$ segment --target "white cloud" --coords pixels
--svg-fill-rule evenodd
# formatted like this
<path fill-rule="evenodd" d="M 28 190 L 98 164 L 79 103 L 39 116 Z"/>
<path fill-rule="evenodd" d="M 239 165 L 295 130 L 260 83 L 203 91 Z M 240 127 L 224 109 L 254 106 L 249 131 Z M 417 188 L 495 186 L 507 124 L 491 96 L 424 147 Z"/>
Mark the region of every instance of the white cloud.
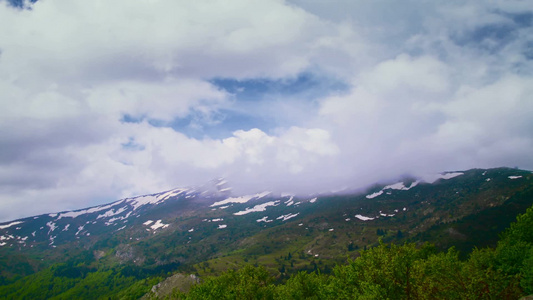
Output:
<path fill-rule="evenodd" d="M 532 16 L 531 8 L 519 1 L 501 1 L 463 5 L 414 1 L 408 3 L 291 1 L 124 1 L 40 0 L 29 10 L 19 10 L 0 4 L 0 21 L 0 156 L 0 219 L 86 206 L 118 198 L 158 191 L 182 185 L 198 184 L 218 176 L 227 176 L 238 191 L 257 192 L 257 188 L 298 192 L 316 192 L 345 186 L 360 186 L 398 174 L 506 165 L 533 168 L 529 152 L 533 144 L 532 62 L 529 47 L 533 40 L 532 26 L 516 21 L 517 16 Z M 273 90 L 272 94 L 246 100 L 245 106 L 232 95 L 208 81 L 214 78 L 287 80 L 297 78 L 303 71 L 349 85 L 348 91 L 320 91 L 325 97 L 313 97 L 312 91 L 288 96 Z M 245 115 L 250 107 L 255 108 L 250 116 L 279 121 L 280 128 L 255 128 L 245 125 L 222 137 L 201 136 L 194 138 L 169 127 L 173 122 L 198 117 L 196 127 L 206 123 L 223 125 L 228 111 Z M 139 122 L 122 122 L 125 114 Z"/>
<path fill-rule="evenodd" d="M 182 118 L 190 114 L 190 110 L 193 109 L 206 114 L 224 105 L 227 100 L 226 94 L 218 90 L 210 84 L 204 81 L 196 80 L 184 80 L 170 79 L 160 83 L 150 83 L 131 81 L 127 81 L 99 86 L 92 89 L 88 89 L 84 91 L 87 95 L 87 101 L 89 108 L 99 113 L 108 113 L 112 114 L 118 118 L 123 115 L 127 114 L 134 117 L 147 117 L 160 120 L 171 121 L 175 118 Z"/>
<path fill-rule="evenodd" d="M 281 76 L 296 74 L 309 64 L 309 42 L 335 28 L 296 7 L 286 5 L 281 1 L 212 1 L 208 3 L 162 0 L 133 2 L 117 1 L 111 3 L 100 1 L 38 1 L 31 10 L 17 12 L 3 7 L 0 17 L 5 25 L 0 29 L 5 69 L 11 71 L 30 69 L 38 72 L 25 74 L 31 79 L 42 81 L 45 74 L 59 81 L 71 81 L 81 80 L 94 82 L 152 75 L 172 75 L 202 77 L 223 76 L 241 77 L 260 76 Z"/>

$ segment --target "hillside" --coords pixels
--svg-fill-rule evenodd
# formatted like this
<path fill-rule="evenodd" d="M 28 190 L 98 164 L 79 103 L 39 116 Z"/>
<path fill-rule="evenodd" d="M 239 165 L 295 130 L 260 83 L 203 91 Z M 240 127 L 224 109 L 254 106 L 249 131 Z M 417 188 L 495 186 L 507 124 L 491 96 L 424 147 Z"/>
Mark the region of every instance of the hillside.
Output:
<path fill-rule="evenodd" d="M 444 250 L 453 245 L 465 255 L 475 246 L 495 246 L 500 232 L 533 204 L 533 174 L 529 171 L 506 168 L 484 170 L 480 169 L 443 173 L 426 179 L 410 178 L 371 187 L 364 193 L 329 194 L 308 196 L 280 195 L 262 191 L 249 196 L 232 196 L 229 184 L 221 179 L 197 188 L 182 188 L 149 195 L 125 199 L 108 204 L 81 210 L 36 216 L 0 224 L 0 254 L 1 278 L 0 297 L 11 298 L 23 292 L 28 297 L 83 297 L 83 287 L 92 287 L 102 296 L 118 297 L 123 296 L 140 297 L 155 284 L 176 272 L 191 273 L 204 277 L 251 264 L 262 265 L 280 281 L 300 270 L 330 272 L 335 265 L 344 263 L 347 257 L 356 258 L 361 250 L 377 245 L 379 239 L 386 243 L 414 242 L 419 244 L 428 241 Z"/>

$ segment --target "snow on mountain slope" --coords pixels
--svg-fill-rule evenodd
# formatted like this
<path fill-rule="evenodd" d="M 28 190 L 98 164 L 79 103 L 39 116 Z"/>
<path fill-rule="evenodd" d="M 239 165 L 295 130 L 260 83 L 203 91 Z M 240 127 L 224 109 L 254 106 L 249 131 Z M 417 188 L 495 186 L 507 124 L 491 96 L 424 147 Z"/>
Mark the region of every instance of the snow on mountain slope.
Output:
<path fill-rule="evenodd" d="M 221 206 L 225 204 L 236 203 L 241 203 L 239 204 L 245 203 L 253 199 L 258 199 L 263 198 L 272 193 L 267 191 L 268 192 L 264 192 L 253 195 L 248 195 L 237 197 L 230 197 L 226 199 L 219 201 L 216 202 L 211 205 L 211 207 Z"/>
<path fill-rule="evenodd" d="M 153 194 L 123 199 L 111 203 L 83 209 L 42 215 L 23 219 L 0 225 L 0 234 L 3 238 L 1 246 L 20 244 L 24 246 L 29 243 L 40 243 L 46 241 L 49 246 L 53 246 L 63 243 L 90 237 L 100 234 L 105 234 L 129 228 L 133 230 L 150 216 L 156 213 L 154 209 L 162 204 L 177 205 L 185 201 L 196 201 L 203 192 L 203 198 L 210 197 L 217 199 L 217 194 L 210 194 L 206 195 L 204 190 L 197 188 L 179 188 Z M 151 231 L 159 231 L 167 228 L 171 225 L 163 219 L 157 217 L 158 221 L 147 228 Z M 164 215 L 168 212 L 164 210 L 157 213 Z M 224 186 L 220 182 L 218 186 Z"/>
<path fill-rule="evenodd" d="M 422 176 L 421 180 L 427 183 L 435 183 L 437 180 L 442 179 L 446 180 L 459 176 L 464 175 L 464 172 L 445 172 L 447 173 L 434 174 L 430 174 Z"/>
<path fill-rule="evenodd" d="M 23 223 L 22 221 L 14 221 L 16 222 L 12 222 L 8 224 L 0 226 L 0 229 L 5 229 L 10 227 L 16 225 Z"/>
<path fill-rule="evenodd" d="M 276 226 L 297 220 L 301 223 L 309 215 L 337 208 L 327 194 L 320 196 L 275 195 L 269 191 L 250 195 L 233 196 L 226 192 L 232 189 L 224 179 L 218 179 L 198 188 L 178 188 L 158 193 L 123 199 L 110 203 L 84 209 L 48 214 L 13 221 L 0 224 L 0 247 L 9 247 L 14 246 L 27 247 L 38 245 L 49 247 L 57 246 L 75 241 L 83 242 L 92 239 L 96 239 L 101 235 L 111 235 L 118 232 L 136 240 L 177 230 L 193 230 L 188 232 L 192 236 L 225 225 L 228 231 L 234 230 L 245 224 L 254 224 L 261 227 Z M 389 198 L 396 199 L 398 195 L 413 195 L 422 188 L 432 184 L 438 184 L 438 180 L 450 180 L 472 171 L 446 173 L 430 176 L 414 181 L 402 181 L 384 186 L 367 194 L 352 194 L 353 202 L 364 201 L 378 205 Z M 402 217 L 407 213 L 407 206 L 411 210 L 414 204 L 410 202 L 377 209 L 360 206 L 351 211 L 345 211 L 341 218 L 343 222 L 380 222 L 385 219 Z M 522 184 L 520 178 L 530 178 L 525 173 L 511 170 L 498 177 L 498 173 L 485 171 L 479 179 L 484 184 L 496 184 L 502 180 L 511 184 Z M 410 201 L 417 201 L 413 198 L 405 198 Z M 492 181 L 486 181 L 489 175 Z M 431 204 L 419 202 L 426 206 Z M 380 201 L 369 201 L 376 198 Z M 186 215 L 186 220 L 180 217 Z"/>
<path fill-rule="evenodd" d="M 423 182 L 427 183 L 432 184 L 439 180 L 439 179 L 448 180 L 465 174 L 462 172 L 447 172 L 449 173 L 432 174 L 423 176 L 417 180 L 413 182 L 407 187 L 406 187 L 404 182 L 398 182 L 384 187 L 379 191 L 366 195 L 366 199 L 372 199 L 377 197 L 383 194 L 387 190 L 395 190 L 406 191 L 416 187 L 419 183 Z"/>
<path fill-rule="evenodd" d="M 277 200 L 275 201 L 271 201 L 261 204 L 257 205 L 252 208 L 247 208 L 243 211 L 240 211 L 233 214 L 235 215 L 243 215 L 254 212 L 260 212 L 265 211 L 268 206 L 275 206 L 279 205 L 280 201 L 281 200 Z"/>

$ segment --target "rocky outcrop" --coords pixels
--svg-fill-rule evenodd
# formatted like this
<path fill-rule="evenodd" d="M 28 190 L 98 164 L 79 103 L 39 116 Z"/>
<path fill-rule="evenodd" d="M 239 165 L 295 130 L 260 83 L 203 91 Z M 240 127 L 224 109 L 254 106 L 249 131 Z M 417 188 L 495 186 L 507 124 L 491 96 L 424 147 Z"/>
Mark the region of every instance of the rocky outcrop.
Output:
<path fill-rule="evenodd" d="M 188 292 L 193 285 L 199 283 L 199 277 L 193 274 L 187 275 L 182 274 L 178 273 L 153 286 L 150 292 L 144 295 L 141 299 L 158 299 L 167 297 L 171 295 L 173 291 L 178 290 L 185 293 Z"/>

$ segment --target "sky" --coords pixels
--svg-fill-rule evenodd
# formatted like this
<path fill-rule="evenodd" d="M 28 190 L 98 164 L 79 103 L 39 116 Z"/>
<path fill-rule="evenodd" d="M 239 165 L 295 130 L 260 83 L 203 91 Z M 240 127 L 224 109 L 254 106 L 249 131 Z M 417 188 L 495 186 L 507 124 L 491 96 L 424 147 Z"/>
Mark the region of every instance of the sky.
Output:
<path fill-rule="evenodd" d="M 98 0 L 41 0 L 34 3 L 0 0 L 0 222 L 50 212 L 83 208 L 133 196 L 200 184 L 219 177 L 227 178 L 237 195 L 267 190 L 305 195 L 366 186 L 408 174 L 418 175 L 448 171 L 505 166 L 533 170 L 533 7 L 529 1 L 458 1 L 230 0 L 181 1 L 175 0 L 108 1 Z"/>

